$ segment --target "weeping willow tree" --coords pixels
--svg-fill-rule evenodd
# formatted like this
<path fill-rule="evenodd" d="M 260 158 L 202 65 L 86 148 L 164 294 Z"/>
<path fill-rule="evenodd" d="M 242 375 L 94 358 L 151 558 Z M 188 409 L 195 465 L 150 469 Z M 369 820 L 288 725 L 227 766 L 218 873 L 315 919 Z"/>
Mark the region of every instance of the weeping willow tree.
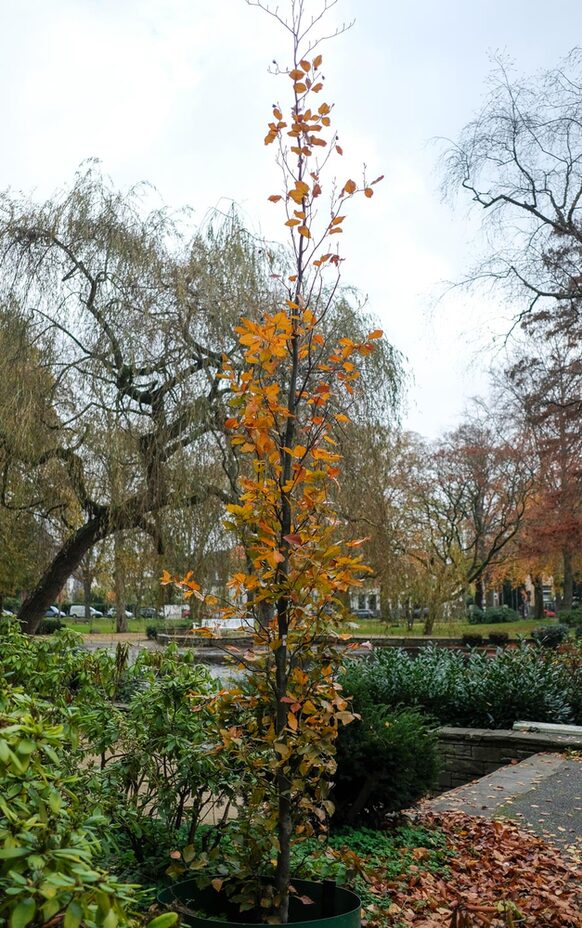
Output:
<path fill-rule="evenodd" d="M 4 195 L 0 203 L 0 256 L 2 275 L 0 295 L 9 304 L 8 317 L 26 327 L 26 353 L 34 350 L 37 368 L 46 372 L 41 403 L 27 403 L 28 428 L 3 435 L 4 505 L 14 502 L 17 475 L 25 469 L 30 485 L 45 480 L 48 469 L 55 475 L 46 499 L 32 492 L 17 504 L 51 521 L 55 553 L 21 607 L 19 617 L 29 632 L 93 545 L 117 532 L 138 529 L 150 534 L 160 552 L 164 546 L 164 513 L 201 505 L 211 498 L 231 499 L 236 465 L 221 445 L 224 387 L 219 374 L 223 354 L 237 356 L 231 329 L 239 315 L 269 301 L 265 252 L 258 250 L 233 213 L 201 232 L 192 233 L 188 215 L 172 216 L 164 209 L 147 209 L 149 189 L 141 186 L 124 193 L 115 190 L 94 165 L 89 165 L 63 194 L 40 205 Z M 226 466 L 217 475 L 216 461 L 222 457 Z"/>

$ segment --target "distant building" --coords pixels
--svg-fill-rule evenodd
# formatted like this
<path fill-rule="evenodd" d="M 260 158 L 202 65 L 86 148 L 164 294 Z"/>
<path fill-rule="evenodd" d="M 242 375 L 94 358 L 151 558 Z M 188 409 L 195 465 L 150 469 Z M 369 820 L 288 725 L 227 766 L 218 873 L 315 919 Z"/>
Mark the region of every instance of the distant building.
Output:
<path fill-rule="evenodd" d="M 352 612 L 357 612 L 368 611 L 375 617 L 380 616 L 380 587 L 367 587 L 351 591 L 349 595 L 349 605 Z"/>

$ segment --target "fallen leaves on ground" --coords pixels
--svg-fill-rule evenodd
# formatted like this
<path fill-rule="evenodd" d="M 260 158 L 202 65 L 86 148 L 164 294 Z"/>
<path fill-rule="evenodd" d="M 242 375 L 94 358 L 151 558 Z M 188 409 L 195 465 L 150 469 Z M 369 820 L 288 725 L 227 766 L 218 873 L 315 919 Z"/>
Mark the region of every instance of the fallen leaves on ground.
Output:
<path fill-rule="evenodd" d="M 415 855 L 419 862 L 395 880 L 386 881 L 380 869 L 369 875 L 371 893 L 378 898 L 378 904 L 366 905 L 364 913 L 368 926 L 400 928 L 496 928 L 501 925 L 528 928 L 582 928 L 582 892 L 579 873 L 562 859 L 558 851 L 538 837 L 523 832 L 511 823 L 486 820 L 457 811 L 439 814 L 427 813 L 419 817 L 418 824 L 445 832 L 452 853 L 446 874 L 423 871 L 421 855 Z M 381 903 L 381 897 L 390 899 L 386 906 Z"/>

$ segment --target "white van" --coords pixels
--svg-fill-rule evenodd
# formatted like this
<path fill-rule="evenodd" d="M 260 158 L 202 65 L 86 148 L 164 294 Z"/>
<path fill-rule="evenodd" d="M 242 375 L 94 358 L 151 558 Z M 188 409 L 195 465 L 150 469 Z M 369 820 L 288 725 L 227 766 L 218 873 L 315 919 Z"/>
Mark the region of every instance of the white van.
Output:
<path fill-rule="evenodd" d="M 85 604 L 76 604 L 70 606 L 69 612 L 69 616 L 77 618 L 85 618 Z M 102 617 L 104 613 L 91 607 L 90 607 L 90 614 L 92 618 Z"/>

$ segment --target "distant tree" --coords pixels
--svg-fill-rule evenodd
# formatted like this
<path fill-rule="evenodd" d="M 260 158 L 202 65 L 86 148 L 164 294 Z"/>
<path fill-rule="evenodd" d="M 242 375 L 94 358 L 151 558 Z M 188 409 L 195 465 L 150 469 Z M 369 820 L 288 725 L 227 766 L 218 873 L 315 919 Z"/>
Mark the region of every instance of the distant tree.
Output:
<path fill-rule="evenodd" d="M 43 483 L 51 470 L 53 491 L 46 500 L 29 493 L 29 511 L 60 518 L 67 531 L 54 557 L 21 608 L 20 619 L 31 633 L 50 603 L 93 545 L 117 532 L 139 529 L 156 536 L 156 514 L 201 504 L 211 496 L 232 499 L 228 470 L 217 485 L 207 478 L 222 439 L 224 385 L 219 375 L 223 352 L 239 351 L 231 330 L 239 314 L 271 303 L 266 267 L 272 256 L 254 246 L 233 216 L 219 228 L 193 235 L 163 210 L 146 211 L 143 187 L 122 194 L 112 189 L 93 166 L 88 168 L 64 194 L 40 206 L 4 195 L 0 202 L 0 298 L 4 294 L 10 317 L 26 324 L 51 376 L 42 410 L 32 400 L 27 414 L 35 421 L 36 440 L 24 449 L 15 429 L 4 439 L 5 484 L 25 467 L 30 485 Z"/>
<path fill-rule="evenodd" d="M 582 409 L 582 346 L 563 333 L 557 333 L 549 321 L 543 326 L 539 321 L 537 336 L 525 340 L 500 382 L 500 399 L 505 405 L 506 411 L 529 435 L 529 446 L 535 458 L 536 474 L 535 491 L 528 506 L 518 546 L 521 557 L 545 568 L 534 571 L 541 576 L 542 572 L 561 575 L 563 586 L 562 600 L 566 608 L 571 608 L 575 566 L 582 566 L 582 434 L 580 428 Z"/>
<path fill-rule="evenodd" d="M 363 549 L 366 562 L 373 570 L 369 581 L 380 587 L 383 612 L 394 614 L 407 610 L 410 615 L 413 604 L 426 600 L 424 577 L 417 555 L 422 546 L 418 508 L 417 479 L 425 457 L 424 446 L 418 437 L 377 421 L 352 422 L 344 427 L 338 440 L 344 463 L 343 478 L 338 490 L 338 512 L 353 538 L 364 536 L 366 540 Z"/>
<path fill-rule="evenodd" d="M 438 442 L 433 448 L 426 474 L 423 502 L 425 524 L 430 537 L 429 553 L 436 563 L 456 569 L 464 590 L 474 584 L 476 606 L 483 608 L 485 601 L 485 586 L 487 575 L 508 553 L 510 543 L 519 531 L 533 484 L 532 467 L 522 442 L 515 438 L 501 439 L 493 425 L 477 420 L 467 422 Z"/>
<path fill-rule="evenodd" d="M 450 192 L 463 188 L 485 212 L 487 236 L 487 255 L 468 277 L 471 282 L 492 281 L 503 285 L 514 306 L 518 306 L 518 319 L 532 321 L 551 319 L 554 327 L 581 336 L 582 323 L 582 49 L 575 48 L 561 65 L 528 79 L 519 80 L 500 59 L 491 77 L 491 89 L 479 113 L 464 129 L 455 145 L 447 151 L 444 162 L 445 188 Z"/>

